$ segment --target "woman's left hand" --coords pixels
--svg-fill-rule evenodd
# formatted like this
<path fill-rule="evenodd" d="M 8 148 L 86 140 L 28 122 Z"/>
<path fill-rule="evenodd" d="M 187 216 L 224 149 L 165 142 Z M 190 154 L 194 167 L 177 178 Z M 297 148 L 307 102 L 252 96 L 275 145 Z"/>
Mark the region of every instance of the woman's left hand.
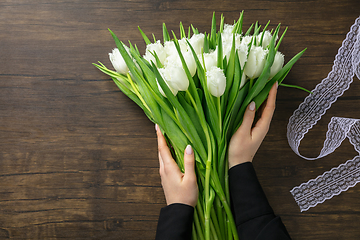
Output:
<path fill-rule="evenodd" d="M 190 145 L 186 147 L 184 155 L 184 168 L 185 172 L 183 174 L 179 168 L 172 156 L 165 139 L 158 126 L 156 126 L 156 130 L 157 134 L 158 142 L 159 162 L 160 166 L 159 172 L 161 177 L 161 182 L 164 192 L 167 204 L 168 205 L 175 203 L 180 203 L 188 205 L 195 207 L 198 199 L 198 187 L 195 172 L 195 162 L 194 153 Z"/>

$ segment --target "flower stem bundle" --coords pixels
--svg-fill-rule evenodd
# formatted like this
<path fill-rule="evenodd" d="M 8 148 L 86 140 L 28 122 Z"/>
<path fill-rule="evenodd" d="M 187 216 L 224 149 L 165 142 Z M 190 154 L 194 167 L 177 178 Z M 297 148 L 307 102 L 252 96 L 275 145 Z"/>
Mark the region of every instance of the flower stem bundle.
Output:
<path fill-rule="evenodd" d="M 268 31 L 269 22 L 263 27 L 255 23 L 243 34 L 243 12 L 233 25 L 225 24 L 223 15 L 218 30 L 214 13 L 210 33 L 201 33 L 192 25 L 186 30 L 180 22 L 180 38 L 177 38 L 174 32 L 169 33 L 164 23 L 163 26 L 163 44 L 153 36 L 153 42 L 139 29 L 147 45 L 145 54 L 141 55 L 136 45 L 125 46 L 110 29 L 117 47 L 109 55 L 115 71 L 109 69 L 101 63 L 94 65 L 100 70 L 111 77 L 120 90 L 141 107 L 150 120 L 158 125 L 171 146 L 172 152 L 181 170 L 184 170 L 183 156 L 186 147 L 189 143 L 194 150 L 199 191 L 199 198 L 195 211 L 192 237 L 199 240 L 222 239 L 238 239 L 235 223 L 231 210 L 228 181 L 228 167 L 227 152 L 230 139 L 241 124 L 244 112 L 250 102 L 254 101 L 257 108 L 265 101 L 272 86 L 277 81 L 280 86 L 294 64 L 301 56 L 305 50 L 300 52 L 284 65 L 284 55 L 278 51 L 286 31 L 278 39 L 280 24 L 274 30 Z"/>

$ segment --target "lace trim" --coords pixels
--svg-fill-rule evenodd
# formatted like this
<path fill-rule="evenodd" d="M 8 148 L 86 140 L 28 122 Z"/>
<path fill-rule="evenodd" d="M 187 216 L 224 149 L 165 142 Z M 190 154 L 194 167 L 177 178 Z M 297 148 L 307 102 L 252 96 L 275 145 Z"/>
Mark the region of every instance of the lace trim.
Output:
<path fill-rule="evenodd" d="M 330 199 L 334 196 L 339 195 L 341 192 L 346 191 L 351 187 L 355 186 L 360 180 L 360 156 L 356 156 L 355 158 L 328 171 L 314 179 L 295 187 L 290 191 L 300 208 L 301 212 L 306 211 L 311 207 L 315 207 L 317 204 L 322 203 L 326 200 Z"/>
<path fill-rule="evenodd" d="M 336 148 L 340 146 L 343 140 L 347 137 L 360 155 L 360 126 L 359 119 L 333 117 L 328 125 L 328 129 L 323 147 L 318 157 L 310 158 L 303 156 L 299 153 L 299 146 L 306 133 L 316 124 L 336 100 L 349 88 L 355 74 L 360 80 L 360 16 L 351 27 L 335 58 L 332 70 L 325 79 L 317 85 L 310 95 L 306 97 L 303 103 L 301 103 L 290 118 L 287 128 L 287 135 L 289 144 L 295 153 L 301 157 L 308 160 L 315 160 L 323 157 L 333 152 Z M 355 185 L 360 181 L 359 176 L 360 168 L 359 164 L 356 164 L 357 171 L 348 170 L 347 166 L 353 166 L 351 162 L 358 162 L 359 156 L 353 159 L 314 179 L 293 188 L 291 192 L 300 208 L 301 211 L 305 211 L 314 206 L 325 201 Z M 346 178 L 341 177 L 346 175 Z"/>

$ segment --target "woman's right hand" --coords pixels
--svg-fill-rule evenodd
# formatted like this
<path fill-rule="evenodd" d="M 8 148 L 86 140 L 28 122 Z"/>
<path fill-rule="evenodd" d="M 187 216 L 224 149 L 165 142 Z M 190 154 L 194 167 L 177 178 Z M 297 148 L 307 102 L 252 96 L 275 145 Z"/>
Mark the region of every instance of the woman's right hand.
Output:
<path fill-rule="evenodd" d="M 275 109 L 276 96 L 277 92 L 277 81 L 273 86 L 269 93 L 267 101 L 265 107 L 262 112 L 261 117 L 257 122 L 254 127 L 252 127 L 254 120 L 256 107 L 255 102 L 251 102 L 248 106 L 244 114 L 243 121 L 240 127 L 232 137 L 230 141 L 228 153 L 229 164 L 229 168 L 242 163 L 248 162 L 252 162 L 254 156 L 261 144 L 267 133 L 269 129 L 271 120 Z"/>

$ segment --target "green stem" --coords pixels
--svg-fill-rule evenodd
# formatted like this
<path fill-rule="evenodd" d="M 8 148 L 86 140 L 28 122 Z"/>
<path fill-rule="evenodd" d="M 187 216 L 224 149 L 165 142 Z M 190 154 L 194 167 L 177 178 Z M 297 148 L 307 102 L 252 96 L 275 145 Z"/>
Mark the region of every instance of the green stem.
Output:
<path fill-rule="evenodd" d="M 254 79 L 252 78 L 250 79 L 249 90 L 252 88 Z"/>
<path fill-rule="evenodd" d="M 205 222 L 204 212 L 205 212 L 204 208 L 201 203 L 200 199 L 199 199 L 196 207 L 197 209 L 197 210 L 199 221 L 200 230 L 198 231 L 201 231 L 202 240 L 206 239 L 205 238 L 204 236 Z"/>
<path fill-rule="evenodd" d="M 210 217 L 211 209 L 214 200 L 214 196 L 213 189 L 210 189 L 210 177 L 213 173 L 212 168 L 212 149 L 212 144 L 210 132 L 209 127 L 206 123 L 205 119 L 201 118 L 200 119 L 203 129 L 206 136 L 208 148 L 208 155 L 206 163 L 205 182 L 204 190 L 205 194 L 205 239 L 210 240 Z M 238 239 L 237 235 L 236 228 L 232 215 L 231 210 L 226 200 L 225 194 L 223 192 L 222 188 L 221 183 L 215 186 L 215 191 L 222 193 L 222 195 L 218 194 L 223 205 L 227 215 L 229 219 L 231 219 L 230 223 L 233 231 L 234 239 Z M 199 110 L 195 102 L 190 93 L 189 92 L 189 97 L 196 111 L 199 115 Z M 220 98 L 219 98 L 218 105 L 221 113 L 220 102 Z M 219 180 L 216 173 L 217 183 Z M 218 115 L 221 117 L 221 114 Z"/>
<path fill-rule="evenodd" d="M 233 240 L 232 234 L 232 230 L 228 219 L 227 220 L 227 231 L 228 235 L 227 236 L 228 240 Z"/>
<path fill-rule="evenodd" d="M 218 219 L 217 214 L 216 214 L 215 209 L 216 207 L 217 212 L 218 210 L 216 203 L 216 199 L 217 199 L 215 196 L 215 207 L 214 209 L 214 206 L 211 210 L 211 217 L 212 223 L 215 229 L 217 236 L 222 236 L 220 229 L 219 223 L 221 222 L 220 218 L 218 222 Z"/>
<path fill-rule="evenodd" d="M 205 199 L 206 203 L 205 208 L 205 240 L 210 240 L 210 230 L 211 221 L 210 217 L 211 213 L 211 210 L 213 203 L 215 195 L 214 190 L 209 188 L 209 186 L 208 185 L 209 191 L 207 192 L 205 192 Z M 209 176 L 210 178 L 210 175 Z"/>
<path fill-rule="evenodd" d="M 213 149 L 212 148 L 210 131 L 208 126 L 205 120 L 205 118 L 200 118 L 201 124 L 202 127 L 206 137 L 208 149 L 208 154 L 206 163 L 205 182 L 204 190 L 205 194 L 205 238 L 206 240 L 210 240 L 210 216 L 212 204 L 214 197 L 211 193 L 214 195 L 213 190 L 210 189 L 210 178 L 211 172 L 212 156 L 213 158 L 212 153 Z M 190 93 L 191 92 L 187 92 L 189 96 L 189 98 L 193 105 L 198 115 L 200 115 L 199 110 L 193 98 Z"/>
<path fill-rule="evenodd" d="M 225 211 L 227 215 L 229 220 L 229 224 L 231 228 L 233 237 L 234 237 L 234 240 L 238 240 L 239 239 L 237 233 L 236 225 L 232 214 L 231 209 L 229 205 L 229 201 L 227 201 L 226 197 L 222 188 L 216 172 L 214 170 L 212 173 L 212 184 L 214 185 L 213 188 L 216 192 L 220 199 L 223 205 Z"/>
<path fill-rule="evenodd" d="M 206 165 L 205 184 L 205 189 L 204 187 L 205 195 L 205 239 L 208 240 L 210 239 L 210 210 L 211 206 L 210 201 L 210 175 L 211 165 L 211 161 L 212 160 L 208 159 Z"/>
<path fill-rule="evenodd" d="M 230 202 L 230 194 L 229 185 L 229 181 L 228 177 L 229 178 L 228 174 L 229 164 L 227 157 L 225 160 L 225 170 L 224 168 L 225 175 L 224 179 L 225 183 L 225 195 L 227 202 L 231 203 Z"/>
<path fill-rule="evenodd" d="M 195 223 L 193 223 L 192 239 L 193 240 L 197 240 L 198 239 L 196 233 L 195 228 L 196 230 Z M 194 218 L 195 220 L 195 216 L 194 214 Z"/>
<path fill-rule="evenodd" d="M 203 233 L 203 227 L 201 225 L 201 217 L 197 216 L 202 212 L 202 209 L 200 209 L 196 208 L 194 215 L 194 219 L 195 231 L 193 230 L 194 233 L 196 230 L 197 235 L 199 240 L 205 240 Z"/>
<path fill-rule="evenodd" d="M 211 222 L 210 220 L 210 228 L 212 235 L 211 234 L 211 239 L 218 240 L 219 240 L 218 235 L 215 228 L 213 221 L 213 218 Z"/>
<path fill-rule="evenodd" d="M 221 106 L 220 97 L 217 97 L 217 103 L 219 123 L 219 132 L 218 136 L 221 136 L 222 130 L 222 115 Z"/>
<path fill-rule="evenodd" d="M 218 196 L 216 196 L 215 199 L 215 206 L 217 213 L 217 217 L 219 224 L 219 228 L 220 236 L 224 236 L 225 232 L 225 222 L 223 216 L 224 216 L 223 214 L 221 202 Z"/>
<path fill-rule="evenodd" d="M 221 140 L 219 148 L 218 160 L 219 162 L 217 171 L 219 175 L 219 178 L 221 182 L 222 187 L 225 188 L 225 173 L 227 170 L 225 165 L 227 160 L 226 157 L 227 146 L 226 141 L 224 136 Z"/>
<path fill-rule="evenodd" d="M 224 226 L 224 232 L 225 230 L 224 235 L 224 239 L 228 239 L 229 237 L 228 238 L 229 234 L 231 237 L 232 239 L 232 235 L 230 231 L 230 235 L 228 230 L 228 229 L 232 230 L 231 229 L 227 220 L 226 214 L 223 210 L 223 214 L 224 224 L 223 222 Z"/>

